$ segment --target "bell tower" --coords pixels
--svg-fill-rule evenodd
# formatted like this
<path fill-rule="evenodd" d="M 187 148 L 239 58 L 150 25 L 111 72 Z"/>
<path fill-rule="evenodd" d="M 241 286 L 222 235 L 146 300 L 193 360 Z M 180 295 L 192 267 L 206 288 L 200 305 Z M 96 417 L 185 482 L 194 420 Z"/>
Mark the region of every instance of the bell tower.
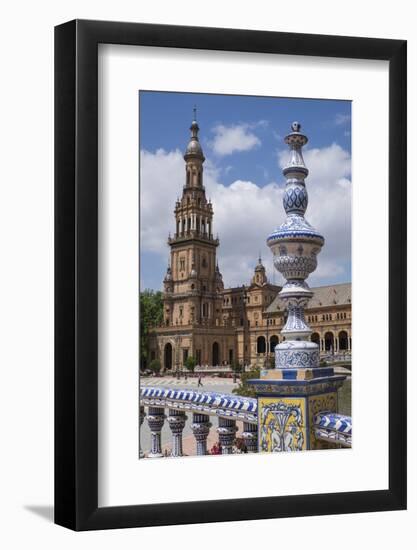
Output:
<path fill-rule="evenodd" d="M 223 284 L 216 260 L 216 249 L 219 244 L 218 239 L 213 237 L 213 210 L 211 202 L 207 200 L 203 180 L 203 166 L 205 159 L 199 139 L 199 127 L 197 121 L 196 108 L 190 128 L 191 135 L 184 154 L 185 166 L 185 181 L 181 198 L 177 199 L 174 210 L 175 222 L 175 232 L 173 237 L 169 237 L 168 242 L 170 249 L 170 264 L 167 276 L 169 284 L 164 284 L 164 316 L 166 325 L 185 325 L 194 324 L 217 325 L 220 319 Z"/>
<path fill-rule="evenodd" d="M 261 256 L 259 256 L 258 263 L 255 268 L 254 271 L 254 275 L 252 278 L 252 284 L 254 285 L 261 286 L 259 287 L 264 286 L 268 282 L 266 274 L 266 270 L 262 262 Z"/>

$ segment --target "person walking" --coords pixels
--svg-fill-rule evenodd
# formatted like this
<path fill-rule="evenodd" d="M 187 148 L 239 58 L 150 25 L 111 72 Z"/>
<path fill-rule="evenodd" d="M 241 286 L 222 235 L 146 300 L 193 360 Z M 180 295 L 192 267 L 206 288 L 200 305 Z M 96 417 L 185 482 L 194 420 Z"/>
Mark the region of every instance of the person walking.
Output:
<path fill-rule="evenodd" d="M 201 378 L 201 375 L 199 375 L 198 380 L 198 385 L 196 386 L 200 387 L 200 386 L 202 387 L 203 386 Z"/>

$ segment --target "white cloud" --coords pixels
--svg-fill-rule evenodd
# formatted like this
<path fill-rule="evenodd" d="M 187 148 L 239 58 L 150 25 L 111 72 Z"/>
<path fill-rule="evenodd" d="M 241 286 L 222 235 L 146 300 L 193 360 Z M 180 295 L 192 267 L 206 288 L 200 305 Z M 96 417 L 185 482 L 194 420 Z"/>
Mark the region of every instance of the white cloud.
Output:
<path fill-rule="evenodd" d="M 142 150 L 140 160 L 140 202 L 141 245 L 145 251 L 162 253 L 165 259 L 169 252 L 166 244 L 169 231 L 174 232 L 175 228 L 173 212 L 176 200 L 181 194 L 185 176 L 185 169 L 182 154 L 179 150 L 167 152 L 161 148 L 154 153 Z"/>
<path fill-rule="evenodd" d="M 342 125 L 347 124 L 351 119 L 350 115 L 344 114 L 338 113 L 340 114 L 336 114 L 334 121 L 335 124 L 339 126 Z"/>
<path fill-rule="evenodd" d="M 283 190 L 275 182 L 261 188 L 252 182 L 239 180 L 226 187 L 209 177 L 206 186 L 212 199 L 214 211 L 214 229 L 219 232 L 220 244 L 218 257 L 226 286 L 235 286 L 248 283 L 260 252 L 265 260 L 269 260 L 271 255 L 266 245 L 266 238 L 273 228 L 277 210 L 282 207 L 282 198 Z M 268 270 L 271 277 L 273 270 Z"/>
<path fill-rule="evenodd" d="M 230 155 L 236 152 L 248 151 L 261 145 L 261 140 L 252 132 L 253 125 L 246 124 L 242 124 L 227 126 L 220 124 L 213 128 L 214 137 L 210 144 L 215 154 L 222 156 Z M 266 121 L 260 121 L 257 125 L 265 126 Z"/>
<path fill-rule="evenodd" d="M 253 182 L 238 180 L 227 186 L 221 185 L 219 172 L 209 159 L 205 163 L 204 180 L 207 196 L 211 198 L 214 210 L 214 233 L 219 233 L 220 243 L 218 258 L 226 286 L 234 286 L 248 283 L 260 252 L 267 269 L 268 276 L 278 284 L 281 278 L 277 272 L 273 273 L 272 256 L 266 244 L 267 235 L 284 220 L 285 214 L 282 204 L 282 197 L 284 189 L 284 178 L 278 169 L 276 174 L 279 184 L 273 181 L 262 187 Z M 310 174 L 306 181 L 309 194 L 309 205 L 306 217 L 325 237 L 326 243 L 319 257 L 318 268 L 308 281 L 313 285 L 343 277 L 345 267 L 350 261 L 350 232 L 351 226 L 350 203 L 350 155 L 339 146 L 335 144 L 323 149 L 307 149 L 304 155 Z M 159 150 L 155 153 L 141 151 L 141 241 L 143 249 L 159 253 L 164 260 L 169 252 L 166 242 L 169 231 L 174 232 L 174 218 L 173 211 L 176 198 L 182 193 L 185 173 L 184 161 L 180 151 L 167 152 Z M 284 150 L 277 155 L 281 167 L 286 163 L 288 152 Z"/>

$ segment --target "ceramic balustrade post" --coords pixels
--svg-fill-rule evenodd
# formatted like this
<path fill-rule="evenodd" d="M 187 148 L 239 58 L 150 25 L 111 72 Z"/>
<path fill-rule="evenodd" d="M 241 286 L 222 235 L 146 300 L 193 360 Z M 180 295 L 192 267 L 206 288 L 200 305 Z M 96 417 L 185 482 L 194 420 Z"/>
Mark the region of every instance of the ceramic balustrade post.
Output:
<path fill-rule="evenodd" d="M 235 420 L 219 417 L 219 426 L 217 430 L 219 436 L 219 440 L 222 448 L 222 454 L 232 454 L 233 450 L 233 445 L 235 440 L 236 434 L 237 429 Z"/>
<path fill-rule="evenodd" d="M 257 424 L 253 424 L 244 422 L 243 427 L 242 437 L 244 441 L 248 453 L 252 453 L 257 452 L 258 448 L 257 435 Z"/>
<path fill-rule="evenodd" d="M 155 458 L 163 456 L 161 446 L 161 433 L 164 423 L 166 417 L 164 413 L 164 408 L 158 407 L 153 407 L 149 406 L 148 409 L 147 421 L 151 432 L 151 450 L 149 454 L 148 453 L 148 458 Z"/>
<path fill-rule="evenodd" d="M 139 416 L 139 457 L 143 459 L 145 455 L 142 449 L 141 444 L 141 427 L 143 423 L 144 419 L 146 415 L 145 410 L 143 405 L 140 405 Z"/>
<path fill-rule="evenodd" d="M 187 417 L 182 410 L 174 409 L 169 409 L 169 415 L 167 419 L 172 433 L 172 444 L 171 457 L 179 457 L 183 456 L 183 448 L 182 433 L 186 423 Z"/>
<path fill-rule="evenodd" d="M 211 425 L 209 421 L 209 416 L 204 414 L 197 413 L 193 413 L 193 422 L 191 426 L 192 431 L 194 436 L 196 440 L 197 452 L 196 454 L 199 456 L 207 454 L 207 439 Z"/>

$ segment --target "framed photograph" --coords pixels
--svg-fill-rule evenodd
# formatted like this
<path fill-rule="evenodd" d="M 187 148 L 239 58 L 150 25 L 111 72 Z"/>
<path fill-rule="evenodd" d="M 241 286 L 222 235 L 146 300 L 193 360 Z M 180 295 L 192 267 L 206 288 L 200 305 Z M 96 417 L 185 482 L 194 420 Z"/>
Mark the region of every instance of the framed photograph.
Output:
<path fill-rule="evenodd" d="M 70 21 L 55 29 L 55 241 L 56 245 L 55 416 L 55 523 L 76 530 L 83 530 L 393 510 L 406 508 L 406 41 L 93 21 Z"/>

